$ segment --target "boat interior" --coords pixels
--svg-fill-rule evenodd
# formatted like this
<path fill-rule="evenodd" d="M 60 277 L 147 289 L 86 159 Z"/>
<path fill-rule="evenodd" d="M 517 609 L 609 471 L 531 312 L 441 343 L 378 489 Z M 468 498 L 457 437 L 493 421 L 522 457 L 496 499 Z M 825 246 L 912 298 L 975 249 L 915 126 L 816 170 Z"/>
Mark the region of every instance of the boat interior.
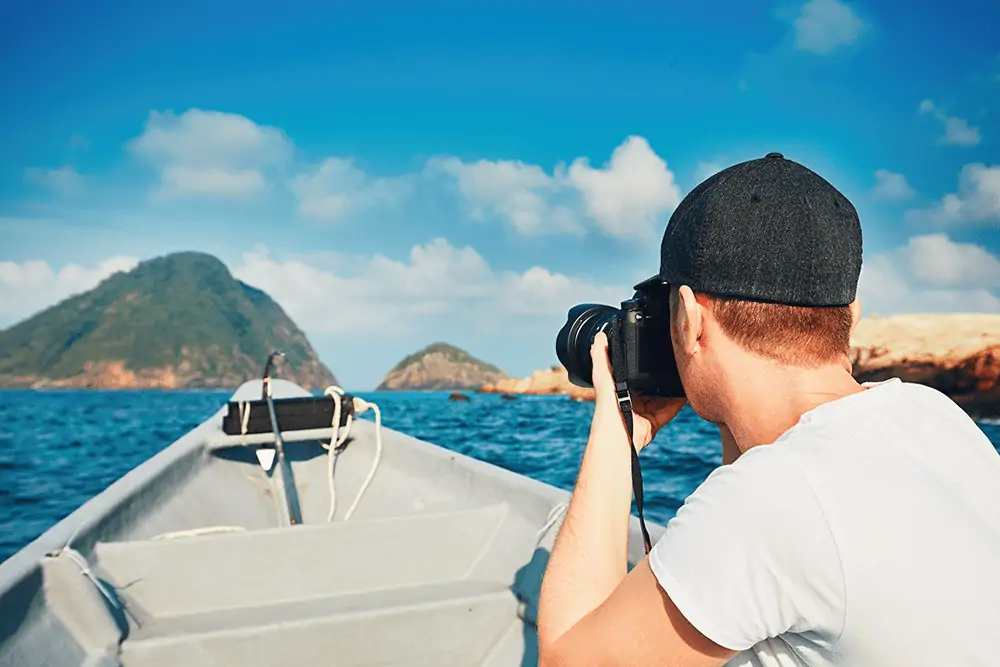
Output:
<path fill-rule="evenodd" d="M 373 420 L 353 418 L 341 447 L 325 446 L 336 434 L 332 428 L 282 432 L 280 452 L 272 432 L 224 432 L 225 409 L 129 473 L 0 566 L 0 665 L 121 667 L 339 665 L 527 666 L 537 664 L 535 621 L 540 582 L 568 497 L 567 492 L 378 426 Z M 271 379 L 272 402 L 310 395 L 295 384 Z M 233 405 L 260 399 L 264 385 L 258 381 L 244 384 L 232 398 Z M 641 558 L 642 546 L 634 516 L 629 557 Z"/>

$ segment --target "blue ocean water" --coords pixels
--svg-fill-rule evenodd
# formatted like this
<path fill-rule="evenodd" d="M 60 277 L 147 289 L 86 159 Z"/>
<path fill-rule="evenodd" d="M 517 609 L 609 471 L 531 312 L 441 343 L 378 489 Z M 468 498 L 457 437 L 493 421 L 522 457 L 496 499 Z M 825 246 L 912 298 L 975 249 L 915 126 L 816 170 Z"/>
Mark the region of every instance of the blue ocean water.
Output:
<path fill-rule="evenodd" d="M 209 417 L 228 400 L 229 392 L 191 391 L 61 391 L 0 391 L 0 562 L 5 559 L 127 472 Z M 448 402 L 446 393 L 360 393 L 362 397 L 379 403 L 388 427 L 566 489 L 573 487 L 594 406 L 560 397 L 533 396 L 505 402 L 495 395 L 473 395 L 469 402 Z M 686 408 L 642 454 L 648 517 L 662 523 L 672 517 L 683 501 L 721 461 L 718 431 Z M 1000 450 L 1000 423 L 982 423 L 981 427 Z"/>

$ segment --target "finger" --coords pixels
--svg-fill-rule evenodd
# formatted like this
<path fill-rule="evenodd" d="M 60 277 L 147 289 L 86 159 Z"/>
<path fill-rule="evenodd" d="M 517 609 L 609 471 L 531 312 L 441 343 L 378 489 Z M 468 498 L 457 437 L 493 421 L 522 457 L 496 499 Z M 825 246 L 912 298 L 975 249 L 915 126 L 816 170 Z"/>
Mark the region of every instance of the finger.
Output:
<path fill-rule="evenodd" d="M 591 347 L 591 355 L 593 371 L 592 383 L 597 391 L 605 390 L 614 386 L 608 353 L 608 339 L 604 332 L 599 332 L 595 337 L 593 345 Z"/>

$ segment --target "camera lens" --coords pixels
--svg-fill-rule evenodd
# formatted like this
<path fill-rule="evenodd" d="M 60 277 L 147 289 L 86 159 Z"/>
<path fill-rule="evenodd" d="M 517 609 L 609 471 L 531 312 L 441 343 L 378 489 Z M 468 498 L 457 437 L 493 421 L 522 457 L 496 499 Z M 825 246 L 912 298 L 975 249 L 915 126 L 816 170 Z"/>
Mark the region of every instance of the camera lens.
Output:
<path fill-rule="evenodd" d="M 568 371 L 569 380 L 575 385 L 583 387 L 592 387 L 592 377 L 593 371 L 590 350 L 596 335 L 604 325 L 609 323 L 619 315 L 620 311 L 610 306 L 597 304 L 581 304 L 570 309 L 567 316 L 567 321 L 557 334 L 556 343 L 556 353 L 559 360 Z"/>

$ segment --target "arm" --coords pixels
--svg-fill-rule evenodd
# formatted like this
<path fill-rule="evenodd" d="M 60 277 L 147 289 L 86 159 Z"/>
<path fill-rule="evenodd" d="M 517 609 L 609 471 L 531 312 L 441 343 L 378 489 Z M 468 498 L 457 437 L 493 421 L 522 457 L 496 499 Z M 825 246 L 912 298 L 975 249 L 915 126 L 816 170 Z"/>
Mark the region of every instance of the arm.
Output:
<path fill-rule="evenodd" d="M 628 439 L 619 413 L 607 360 L 606 339 L 601 333 L 593 349 L 596 398 L 595 413 L 577 484 L 565 519 L 556 540 L 543 581 L 539 604 L 538 626 L 540 665 L 590 665 L 634 664 L 656 658 L 685 661 L 687 665 L 720 665 L 734 654 L 713 644 L 687 623 L 658 584 L 645 559 L 627 575 L 627 546 L 631 504 L 631 465 Z M 678 413 L 684 401 L 661 402 L 658 408 L 635 416 L 635 444 L 640 449 L 651 440 L 657 429 Z"/>
<path fill-rule="evenodd" d="M 837 542 L 809 482 L 788 450 L 763 447 L 713 471 L 678 511 L 648 557 L 642 560 L 600 604 L 559 636 L 539 644 L 541 667 L 658 664 L 691 667 L 717 666 L 767 638 L 807 630 L 832 646 L 842 634 L 846 615 L 846 587 Z M 544 619 L 539 611 L 540 639 Z"/>
<path fill-rule="evenodd" d="M 631 465 L 626 434 L 617 415 L 607 414 L 608 406 L 595 405 L 595 415 L 576 486 L 565 518 L 556 539 L 542 584 L 539 601 L 538 628 L 540 651 L 544 655 L 548 647 L 607 599 L 627 575 L 627 546 L 631 504 Z M 616 417 L 619 424 L 614 424 L 608 417 Z"/>
<path fill-rule="evenodd" d="M 651 664 L 691 667 L 720 667 L 736 655 L 737 651 L 721 647 L 701 634 L 684 616 L 656 580 L 647 559 L 643 559 L 622 581 L 608 598 L 566 632 L 552 645 L 543 646 L 540 639 L 539 667 L 599 667 Z"/>

